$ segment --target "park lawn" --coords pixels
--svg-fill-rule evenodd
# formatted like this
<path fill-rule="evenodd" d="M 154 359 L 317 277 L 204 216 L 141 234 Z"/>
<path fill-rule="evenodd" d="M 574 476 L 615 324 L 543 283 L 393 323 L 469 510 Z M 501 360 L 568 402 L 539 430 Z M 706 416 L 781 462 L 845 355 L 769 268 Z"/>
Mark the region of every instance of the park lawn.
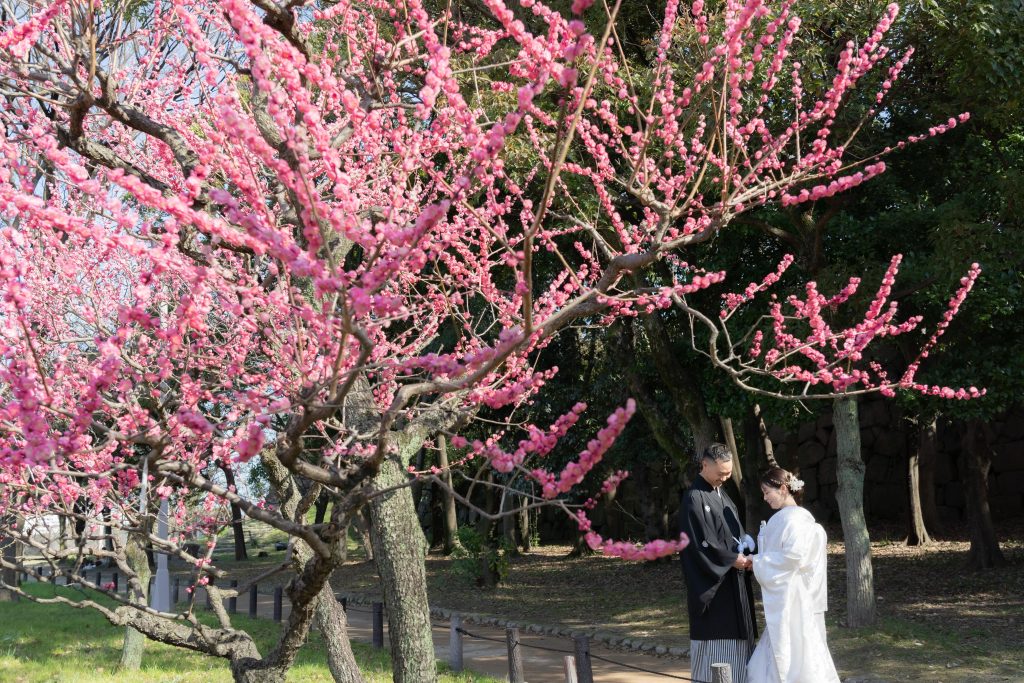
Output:
<path fill-rule="evenodd" d="M 98 612 L 56 604 L 38 604 L 23 600 L 17 603 L 0 603 L 0 680 L 7 683 L 229 683 L 232 679 L 226 661 L 154 642 L 146 642 L 141 671 L 116 673 L 115 668 L 119 659 L 124 629 L 112 626 Z M 326 666 L 326 654 L 319 633 L 313 633 L 287 677 L 290 682 L 329 683 L 333 680 Z M 388 654 L 359 643 L 353 643 L 356 657 L 369 682 L 382 683 L 392 681 Z M 276 636 L 278 625 L 268 620 L 254 620 L 237 615 L 232 621 L 256 637 L 261 652 L 266 652 Z M 495 679 L 467 672 L 456 676 L 448 672 L 441 675 L 442 683 L 496 683 Z M 30 583 L 25 589 L 37 596 L 52 595 L 54 588 Z M 57 588 L 65 596 L 74 597 L 76 590 Z"/>

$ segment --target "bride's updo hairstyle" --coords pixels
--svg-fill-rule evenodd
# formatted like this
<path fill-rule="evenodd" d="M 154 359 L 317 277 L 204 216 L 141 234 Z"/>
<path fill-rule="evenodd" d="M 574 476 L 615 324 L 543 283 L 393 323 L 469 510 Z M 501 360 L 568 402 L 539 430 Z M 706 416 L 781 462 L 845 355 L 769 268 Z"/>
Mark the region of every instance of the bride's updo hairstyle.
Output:
<path fill-rule="evenodd" d="M 763 473 L 760 479 L 760 484 L 775 489 L 780 489 L 785 485 L 793 496 L 798 505 L 802 503 L 804 482 L 788 471 L 779 467 L 772 467 Z"/>

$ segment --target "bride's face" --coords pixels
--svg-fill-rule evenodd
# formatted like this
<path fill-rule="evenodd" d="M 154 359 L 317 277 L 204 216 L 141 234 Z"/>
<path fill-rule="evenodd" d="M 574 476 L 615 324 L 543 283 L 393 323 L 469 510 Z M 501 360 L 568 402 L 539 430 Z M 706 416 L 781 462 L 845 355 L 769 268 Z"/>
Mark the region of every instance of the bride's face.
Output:
<path fill-rule="evenodd" d="M 765 501 L 773 510 L 777 510 L 784 506 L 789 494 L 785 486 L 779 489 L 764 485 L 761 485 L 762 494 Z"/>

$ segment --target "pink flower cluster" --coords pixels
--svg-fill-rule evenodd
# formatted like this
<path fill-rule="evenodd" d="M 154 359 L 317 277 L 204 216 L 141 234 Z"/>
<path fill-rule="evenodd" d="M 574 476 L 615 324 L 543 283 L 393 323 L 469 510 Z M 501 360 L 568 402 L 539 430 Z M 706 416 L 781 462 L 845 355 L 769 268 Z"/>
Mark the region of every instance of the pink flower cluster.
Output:
<path fill-rule="evenodd" d="M 895 321 L 899 306 L 891 298 L 902 255 L 894 255 L 861 321 L 845 329 L 834 330 L 825 317 L 827 312 L 846 302 L 858 289 L 860 278 L 851 278 L 846 286 L 832 298 L 820 293 L 815 282 L 806 283 L 804 297 L 792 296 L 787 298 L 788 311 L 774 297 L 770 307 L 771 332 L 769 337 L 763 329 L 752 330 L 747 356 L 752 361 L 761 359 L 760 370 L 784 382 L 799 382 L 808 387 L 823 385 L 836 392 L 852 391 L 857 384 L 864 390 L 876 390 L 887 396 L 892 396 L 898 387 L 940 397 L 963 399 L 980 397 L 986 393 L 973 387 L 956 389 L 915 383 L 914 379 L 922 361 L 952 321 L 980 273 L 979 264 L 973 264 L 960 283 L 935 331 L 898 381 L 892 381 L 880 363 L 871 360 L 866 367 L 856 367 L 864 359 L 867 348 L 877 339 L 905 334 L 915 330 L 922 320 L 922 316 L 912 316 L 901 322 Z M 752 283 L 742 295 L 728 295 L 727 302 L 741 303 L 767 288 Z M 765 344 L 770 340 L 771 346 L 765 350 Z M 723 325 L 729 317 L 722 315 Z"/>
<path fill-rule="evenodd" d="M 750 283 L 742 294 L 730 293 L 723 294 L 722 297 L 725 301 L 725 307 L 720 314 L 722 318 L 726 318 L 730 313 L 742 304 L 753 299 L 756 294 L 766 290 L 779 281 L 794 260 L 793 255 L 787 254 L 779 263 L 775 272 L 769 274 L 759 283 Z"/>
<path fill-rule="evenodd" d="M 541 485 L 543 498 L 552 499 L 578 485 L 593 468 L 600 463 L 604 455 L 625 428 L 637 408 L 634 399 L 629 399 L 624 407 L 617 409 L 607 420 L 607 426 L 601 429 L 595 438 L 588 442 L 586 449 L 580 453 L 576 461 L 568 463 L 558 477 L 544 470 L 536 469 L 532 472 L 534 478 Z"/>
<path fill-rule="evenodd" d="M 790 206 L 809 201 L 815 201 L 833 196 L 839 193 L 847 191 L 884 172 L 886 168 L 885 162 L 879 162 L 865 166 L 864 171 L 836 178 L 827 184 L 817 185 L 809 189 L 801 189 L 798 194 L 783 194 L 781 200 L 782 206 Z"/>

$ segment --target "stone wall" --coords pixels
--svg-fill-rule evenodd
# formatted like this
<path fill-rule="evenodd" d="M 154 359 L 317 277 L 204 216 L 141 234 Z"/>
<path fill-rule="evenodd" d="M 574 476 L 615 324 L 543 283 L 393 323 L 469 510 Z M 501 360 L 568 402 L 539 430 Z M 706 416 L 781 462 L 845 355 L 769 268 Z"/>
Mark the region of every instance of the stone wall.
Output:
<path fill-rule="evenodd" d="M 882 399 L 868 399 L 860 405 L 862 453 L 866 465 L 865 486 L 865 511 L 870 522 L 906 520 L 909 505 L 907 487 L 907 458 L 916 436 L 911 434 L 897 412 L 896 403 Z M 822 522 L 838 520 L 836 494 L 836 444 L 831 412 L 790 432 L 775 426 L 769 430 L 777 458 L 783 467 L 797 469 L 806 484 L 805 503 Z M 1024 407 L 1016 407 L 999 420 L 992 423 L 994 452 L 989 483 L 989 498 L 994 521 L 1024 515 Z M 961 428 L 946 421 L 940 421 L 937 434 L 938 449 L 935 479 L 937 507 L 945 522 L 955 524 L 966 518 L 964 492 L 966 471 L 961 452 Z"/>

